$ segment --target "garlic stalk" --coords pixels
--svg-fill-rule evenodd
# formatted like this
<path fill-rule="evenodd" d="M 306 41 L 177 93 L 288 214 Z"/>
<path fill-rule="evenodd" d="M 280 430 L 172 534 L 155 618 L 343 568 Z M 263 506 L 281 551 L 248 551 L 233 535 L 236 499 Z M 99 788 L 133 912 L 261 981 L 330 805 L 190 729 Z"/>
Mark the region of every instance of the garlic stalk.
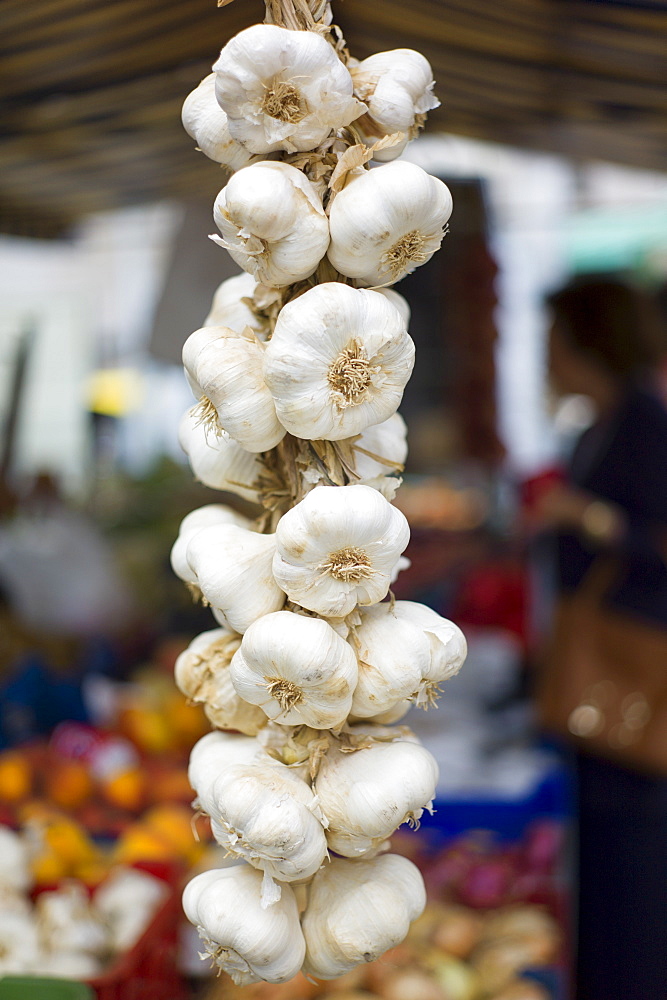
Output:
<path fill-rule="evenodd" d="M 354 97 L 352 77 L 325 38 L 311 31 L 291 31 L 277 25 L 253 25 L 242 31 L 229 41 L 212 67 L 216 75 L 215 91 L 218 102 L 226 114 L 231 135 L 252 153 L 266 153 L 278 150 L 290 152 L 312 150 L 328 137 L 331 132 L 350 123 L 366 110 L 366 106 Z"/>
<path fill-rule="evenodd" d="M 357 97 L 366 103 L 369 111 L 355 124 L 367 145 L 371 145 L 384 136 L 401 132 L 404 138 L 394 146 L 376 151 L 373 158 L 379 161 L 393 160 L 403 151 L 408 142 L 417 135 L 427 112 L 438 107 L 440 103 L 433 93 L 434 82 L 431 67 L 422 54 L 410 49 L 398 49 L 390 51 L 377 53 L 350 67 Z"/>
<path fill-rule="evenodd" d="M 264 347 L 250 330 L 240 334 L 226 327 L 204 327 L 190 335 L 183 348 L 183 361 L 186 374 L 195 395 L 199 400 L 198 413 L 208 432 L 218 436 L 223 429 L 241 446 L 251 452 L 262 452 L 272 448 L 284 437 L 285 429 L 277 418 L 274 402 L 263 377 Z"/>
<path fill-rule="evenodd" d="M 435 759 L 425 748 L 416 743 L 398 740 L 391 742 L 378 742 L 350 753 L 332 747 L 323 758 L 313 787 L 328 824 L 326 838 L 330 849 L 346 857 L 358 857 L 377 851 L 402 823 L 417 825 L 424 809 L 431 810 L 438 778 L 438 769 Z"/>
<path fill-rule="evenodd" d="M 264 464 L 258 455 L 247 451 L 223 431 L 218 435 L 208 433 L 205 425 L 201 422 L 197 407 L 192 407 L 183 416 L 179 425 L 179 444 L 188 458 L 190 466 L 196 479 L 207 487 L 232 493 L 251 502 L 259 503 L 259 483 L 266 470 Z"/>
<path fill-rule="evenodd" d="M 281 609 L 285 601 L 285 594 L 276 583 L 271 569 L 275 548 L 275 536 L 259 534 L 231 524 L 216 524 L 199 530 L 189 540 L 186 551 L 186 558 L 195 577 L 195 581 L 206 601 L 215 608 L 228 627 L 242 634 L 255 621 L 265 615 Z"/>
<path fill-rule="evenodd" d="M 354 279 L 362 286 L 393 284 L 429 260 L 440 247 L 452 209 L 452 197 L 446 185 L 414 163 L 395 161 L 357 174 L 331 203 L 329 222 L 331 238 L 328 254 L 329 260 L 340 273 Z"/>
<path fill-rule="evenodd" d="M 247 629 L 239 649 L 234 655 L 230 667 L 232 683 L 239 696 L 262 709 L 270 719 L 289 725 L 307 725 L 314 729 L 339 729 L 350 712 L 353 691 L 357 680 L 357 662 L 351 647 L 323 619 L 306 617 L 285 610 L 262 616 Z"/>
<path fill-rule="evenodd" d="M 353 289 L 339 282 L 328 282 L 316 286 L 283 307 L 278 318 L 273 336 L 265 351 L 264 377 L 273 396 L 278 417 L 289 432 L 300 438 L 336 440 L 352 436 L 390 417 L 397 409 L 414 364 L 414 347 L 400 312 L 388 298 L 374 291 Z"/>
<path fill-rule="evenodd" d="M 188 883 L 183 894 L 183 907 L 188 920 L 196 926 L 204 947 L 204 956 L 210 957 L 215 965 L 229 974 L 237 985 L 245 985 L 262 980 L 274 983 L 284 982 L 294 977 L 302 966 L 305 953 L 305 942 L 300 926 L 296 899 L 289 885 L 283 885 L 280 899 L 267 909 L 261 905 L 262 874 L 247 864 L 199 873 Z"/>
<path fill-rule="evenodd" d="M 319 979 L 333 979 L 349 971 L 362 962 L 372 962 L 406 936 L 410 922 L 420 915 L 425 906 L 426 896 L 422 878 L 416 866 L 405 857 L 386 854 L 369 860 L 335 858 L 315 875 L 310 885 L 308 904 L 301 923 L 307 949 L 302 972 Z"/>
<path fill-rule="evenodd" d="M 387 594 L 393 569 L 409 540 L 409 528 L 404 515 L 375 490 L 362 484 L 339 487 L 320 486 L 313 490 L 298 504 L 284 514 L 277 526 L 273 572 L 278 583 L 292 601 L 318 614 L 331 617 L 342 617 L 350 613 L 358 603 L 363 606 L 381 601 Z"/>
<path fill-rule="evenodd" d="M 214 206 L 214 220 L 223 237 L 212 236 L 213 241 L 224 247 L 237 264 L 261 283 L 268 286 L 283 286 L 304 279 L 313 273 L 324 256 L 329 243 L 329 226 L 321 201 L 314 187 L 301 171 L 285 163 L 264 161 L 238 171 L 218 194 Z"/>
<path fill-rule="evenodd" d="M 226 115 L 216 100 L 215 91 L 216 73 L 211 73 L 187 96 L 182 109 L 182 122 L 186 131 L 196 142 L 199 149 L 212 160 L 222 164 L 232 171 L 238 170 L 252 161 L 252 154 L 230 134 Z"/>

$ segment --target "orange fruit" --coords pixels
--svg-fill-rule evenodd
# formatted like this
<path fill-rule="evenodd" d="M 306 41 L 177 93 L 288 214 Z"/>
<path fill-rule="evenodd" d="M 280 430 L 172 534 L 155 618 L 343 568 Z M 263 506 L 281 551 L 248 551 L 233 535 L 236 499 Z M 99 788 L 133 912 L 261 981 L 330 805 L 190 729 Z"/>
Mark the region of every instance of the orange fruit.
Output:
<path fill-rule="evenodd" d="M 134 767 L 116 773 L 103 780 L 101 784 L 101 792 L 104 798 L 111 804 L 132 812 L 140 810 L 146 801 L 147 791 L 147 778 L 141 769 Z"/>
<path fill-rule="evenodd" d="M 112 859 L 114 863 L 121 863 L 130 864 L 140 861 L 172 861 L 174 857 L 174 850 L 159 833 L 151 830 L 142 823 L 137 822 L 126 829 L 118 839 L 112 853 Z"/>
<path fill-rule="evenodd" d="M 127 737 L 142 751 L 149 754 L 160 754 L 172 748 L 174 744 L 174 739 L 168 721 L 162 713 L 155 709 L 137 704 L 123 708 L 119 714 L 118 725 L 121 732 Z"/>
<path fill-rule="evenodd" d="M 70 874 L 69 868 L 67 862 L 52 851 L 46 851 L 30 859 L 30 867 L 35 883 L 40 886 L 49 885 L 55 885 Z"/>
<path fill-rule="evenodd" d="M 94 790 L 94 783 L 86 765 L 82 761 L 74 760 L 64 760 L 54 763 L 53 771 L 46 776 L 46 790 L 51 801 L 62 808 L 67 809 L 76 808 L 85 802 L 92 794 Z"/>
<path fill-rule="evenodd" d="M 29 761 L 20 751 L 8 750 L 0 753 L 0 800 L 9 803 L 15 803 L 24 800 L 31 794 L 33 781 L 32 769 Z"/>
<path fill-rule="evenodd" d="M 173 855 L 193 863 L 199 858 L 203 850 L 203 845 L 196 840 L 193 828 L 194 812 L 190 808 L 173 803 L 153 807 L 141 818 L 147 829 L 161 837 L 173 850 Z"/>

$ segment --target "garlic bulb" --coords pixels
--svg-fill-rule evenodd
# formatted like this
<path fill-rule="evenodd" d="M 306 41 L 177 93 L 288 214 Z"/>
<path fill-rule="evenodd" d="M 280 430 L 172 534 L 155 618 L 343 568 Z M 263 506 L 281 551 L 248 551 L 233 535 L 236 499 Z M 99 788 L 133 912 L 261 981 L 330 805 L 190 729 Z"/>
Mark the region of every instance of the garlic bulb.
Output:
<path fill-rule="evenodd" d="M 231 765 L 223 771 L 198 801 L 211 818 L 211 829 L 216 840 L 231 855 L 246 861 L 267 875 L 263 889 L 264 901 L 270 906 L 280 895 L 280 888 L 273 885 L 273 879 L 289 882 L 309 878 L 319 869 L 327 854 L 327 845 L 316 799 L 307 783 L 285 766 L 275 761 Z"/>
<path fill-rule="evenodd" d="M 285 163 L 264 161 L 237 171 L 217 196 L 214 206 L 214 220 L 222 235 L 210 237 L 217 243 L 227 249 L 234 261 L 260 283 L 269 286 L 282 286 L 304 279 L 313 273 L 324 256 L 329 243 L 328 221 L 315 188 L 301 171 Z"/>
<path fill-rule="evenodd" d="M 305 954 L 305 942 L 299 923 L 299 914 L 295 896 L 288 884 L 282 887 L 281 898 L 268 908 L 264 908 L 261 902 L 262 874 L 251 866 L 244 864 L 200 873 L 187 884 L 183 894 L 183 908 L 189 921 L 197 927 L 205 952 L 219 968 L 228 973 L 237 985 L 245 985 L 263 980 L 274 983 L 284 982 L 294 977 L 301 968 Z"/>
<path fill-rule="evenodd" d="M 277 418 L 274 403 L 263 377 L 264 348 L 251 332 L 239 334 L 225 327 L 204 327 L 189 336 L 183 348 L 183 361 L 188 380 L 199 403 L 200 418 L 210 432 L 217 434 L 223 429 L 247 451 L 258 452 L 270 450 L 282 439 L 286 431 Z"/>
<path fill-rule="evenodd" d="M 232 38 L 223 49 L 213 67 L 216 77 L 216 98 L 227 116 L 230 133 L 251 152 L 260 154 L 283 149 L 289 152 L 313 150 L 334 130 L 347 125 L 365 111 L 366 107 L 353 96 L 352 78 L 332 47 L 322 36 L 310 31 L 294 31 L 273 25 L 250 26 Z"/>
<path fill-rule="evenodd" d="M 228 627 L 240 633 L 245 632 L 249 625 L 262 616 L 281 609 L 285 601 L 285 595 L 276 583 L 271 570 L 275 546 L 275 535 L 262 535 L 228 523 L 202 528 L 191 537 L 186 548 L 186 557 L 205 600 L 219 612 Z"/>
<path fill-rule="evenodd" d="M 257 285 L 252 275 L 244 271 L 225 280 L 219 285 L 214 294 L 210 310 L 202 326 L 223 326 L 241 334 L 248 326 L 260 340 L 265 340 L 269 330 L 268 321 L 259 315 L 246 300 L 252 300 Z"/>
<path fill-rule="evenodd" d="M 374 291 L 354 289 L 339 282 L 328 282 L 317 285 L 283 307 L 278 318 L 273 336 L 265 351 L 264 377 L 273 396 L 278 417 L 289 432 L 300 438 L 334 440 L 350 437 L 390 417 L 397 409 L 414 364 L 414 346 L 399 311 L 388 298 Z"/>
<path fill-rule="evenodd" d="M 249 627 L 238 650 L 233 657 L 230 669 L 233 686 L 241 697 L 252 704 L 259 705 L 269 718 L 286 725 L 304 724 L 315 729 L 338 729 L 348 715 L 357 678 L 357 662 L 351 648 L 326 621 L 283 611 L 262 617 Z"/>
<path fill-rule="evenodd" d="M 402 823 L 417 824 L 424 809 L 431 809 L 438 778 L 438 766 L 432 755 L 418 743 L 398 741 L 377 743 L 350 753 L 332 747 L 323 758 L 313 787 L 328 824 L 326 839 L 331 850 L 348 857 L 357 857 L 378 850 Z"/>
<path fill-rule="evenodd" d="M 386 287 L 378 289 L 399 311 L 407 329 L 409 326 L 411 315 L 411 310 L 409 304 L 405 298 L 393 288 Z"/>
<path fill-rule="evenodd" d="M 188 766 L 188 780 L 198 799 L 205 799 L 213 783 L 226 768 L 241 763 L 250 763 L 256 760 L 267 761 L 268 756 L 258 741 L 250 736 L 223 732 L 211 732 L 200 738 L 191 750 Z"/>
<path fill-rule="evenodd" d="M 359 675 L 352 702 L 351 714 L 356 718 L 371 718 L 393 709 L 401 700 L 415 698 L 430 667 L 431 651 L 429 640 L 418 626 L 397 616 L 394 612 L 395 602 L 378 604 L 360 611 L 361 623 L 353 630 L 349 641 L 355 650 L 359 664 Z"/>
<path fill-rule="evenodd" d="M 354 470 L 360 484 L 370 486 L 380 491 L 388 501 L 393 499 L 402 481 L 400 474 L 403 470 L 408 451 L 407 440 L 407 428 L 403 419 L 399 413 L 395 413 L 388 419 L 378 424 L 365 428 L 352 446 L 354 454 Z"/>
<path fill-rule="evenodd" d="M 0 975 L 10 974 L 19 974 L 23 972 L 31 972 L 38 966 L 41 954 L 36 924 L 31 914 L 26 914 L 14 910 L 0 913 Z"/>
<path fill-rule="evenodd" d="M 23 891 L 27 891 L 32 885 L 33 880 L 30 868 L 30 853 L 28 844 L 23 836 L 4 825 L 0 825 L 0 885 L 7 888 Z"/>
<path fill-rule="evenodd" d="M 186 582 L 194 583 L 195 579 L 186 557 L 187 544 L 194 533 L 202 528 L 215 524 L 229 523 L 248 528 L 251 522 L 242 515 L 223 504 L 208 504 L 194 510 L 187 514 L 181 522 L 178 535 L 170 553 L 171 568 L 178 577 Z"/>
<path fill-rule="evenodd" d="M 129 866 L 119 865 L 111 870 L 108 876 L 95 892 L 95 908 L 110 929 L 111 951 L 116 952 L 124 952 L 130 949 L 143 933 L 158 908 L 168 896 L 169 891 L 165 881 L 145 871 Z"/>
<path fill-rule="evenodd" d="M 372 286 L 395 283 L 431 258 L 440 247 L 452 209 L 452 198 L 447 185 L 411 162 L 396 161 L 359 174 L 332 200 L 329 218 L 331 241 L 328 252 L 329 260 L 340 273 L 355 279 L 360 286 Z"/>
<path fill-rule="evenodd" d="M 411 139 L 415 138 L 427 112 L 437 107 L 440 103 L 433 93 L 434 81 L 430 65 L 423 55 L 411 49 L 398 49 L 377 53 L 350 67 L 356 94 L 368 106 L 368 112 L 356 125 L 369 146 L 379 138 L 399 132 L 403 133 L 403 140 L 395 146 L 376 151 L 373 158 L 380 161 L 392 160 L 400 154 Z"/>
<path fill-rule="evenodd" d="M 417 704 L 427 703 L 437 695 L 437 685 L 459 672 L 467 654 L 467 646 L 464 634 L 457 625 L 421 603 L 409 601 L 395 601 L 393 612 L 399 620 L 409 622 L 421 629 L 429 642 L 431 654 L 428 667 L 422 678 L 422 684 Z"/>
<path fill-rule="evenodd" d="M 90 904 L 89 897 L 82 883 L 72 881 L 55 890 L 41 893 L 36 902 L 36 917 L 43 946 L 50 951 L 78 952 L 95 956 L 101 956 L 110 948 L 109 931 L 102 918 Z"/>
<path fill-rule="evenodd" d="M 344 617 L 358 605 L 370 605 L 382 600 L 388 592 L 392 570 L 409 541 L 409 528 L 405 516 L 374 489 L 360 484 L 338 487 L 321 486 L 314 489 L 299 503 L 283 515 L 276 529 L 276 549 L 273 564 L 275 579 L 292 601 L 318 614 L 331 617 Z"/>
<path fill-rule="evenodd" d="M 215 73 L 211 73 L 187 96 L 182 109 L 182 122 L 186 131 L 196 142 L 199 149 L 212 160 L 222 164 L 232 171 L 242 168 L 252 160 L 252 156 L 244 146 L 231 137 L 228 126 L 227 117 L 217 101 L 215 94 Z"/>
<path fill-rule="evenodd" d="M 302 928 L 306 943 L 306 955 L 302 972 L 319 979 L 332 979 L 344 974 L 360 963 L 373 961 L 406 936 L 410 922 L 421 914 L 425 906 L 426 896 L 422 877 L 415 865 L 404 857 L 386 854 L 369 860 L 335 858 L 315 875 L 310 886 L 308 904 L 302 920 Z"/>
<path fill-rule="evenodd" d="M 180 446 L 187 456 L 195 478 L 209 488 L 230 492 L 250 502 L 259 502 L 259 482 L 266 470 L 258 455 L 247 451 L 224 432 L 218 436 L 208 433 L 204 424 L 200 422 L 196 406 L 187 411 L 181 419 L 178 433 Z"/>

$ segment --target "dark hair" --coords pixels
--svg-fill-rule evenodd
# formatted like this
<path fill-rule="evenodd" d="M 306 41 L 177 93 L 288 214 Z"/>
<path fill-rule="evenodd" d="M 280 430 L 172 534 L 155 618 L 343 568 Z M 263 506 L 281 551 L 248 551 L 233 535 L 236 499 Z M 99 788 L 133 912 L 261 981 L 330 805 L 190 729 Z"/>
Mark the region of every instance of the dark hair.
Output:
<path fill-rule="evenodd" d="M 548 296 L 546 300 L 561 333 L 570 345 L 615 377 L 626 380 L 655 365 L 664 353 L 656 304 L 647 293 L 620 279 L 596 275 L 592 276 L 579 276 Z"/>

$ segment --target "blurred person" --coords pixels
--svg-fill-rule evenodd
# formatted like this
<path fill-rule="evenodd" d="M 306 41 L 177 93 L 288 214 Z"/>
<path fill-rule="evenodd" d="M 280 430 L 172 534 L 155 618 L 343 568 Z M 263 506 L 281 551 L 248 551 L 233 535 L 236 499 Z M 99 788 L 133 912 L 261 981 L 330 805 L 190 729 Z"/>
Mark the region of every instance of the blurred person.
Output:
<path fill-rule="evenodd" d="M 552 318 L 548 355 L 549 380 L 558 395 L 583 394 L 593 402 L 594 420 L 580 435 L 570 455 L 563 481 L 556 477 L 533 503 L 533 525 L 552 538 L 558 596 L 536 692 L 542 726 L 574 748 L 578 789 L 578 904 L 576 1000 L 651 1000 L 667 996 L 667 951 L 663 945 L 667 922 L 667 412 L 656 388 L 661 346 L 657 317 L 647 296 L 622 281 L 597 276 L 578 278 L 548 297 Z"/>

